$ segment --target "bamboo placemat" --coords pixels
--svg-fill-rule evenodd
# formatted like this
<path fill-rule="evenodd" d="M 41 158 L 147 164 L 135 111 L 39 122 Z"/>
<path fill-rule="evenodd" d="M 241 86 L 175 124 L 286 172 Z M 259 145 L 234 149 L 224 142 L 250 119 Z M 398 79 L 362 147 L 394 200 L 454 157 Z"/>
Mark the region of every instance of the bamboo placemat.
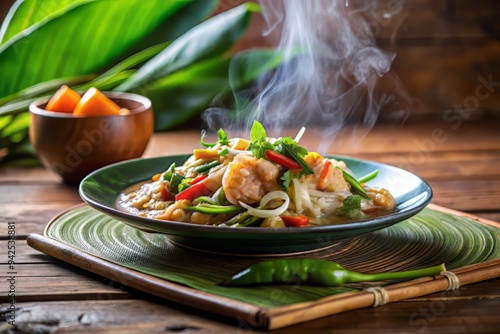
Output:
<path fill-rule="evenodd" d="M 337 288 L 311 287 L 298 284 L 288 285 L 236 288 L 223 287 L 216 285 L 233 274 L 262 259 L 222 256 L 198 252 L 175 246 L 162 235 L 144 233 L 115 220 L 85 205 L 81 205 L 57 216 L 48 224 L 44 236 L 33 234 L 28 237 L 28 244 L 32 247 L 54 257 L 128 286 L 171 300 L 226 316 L 242 319 L 252 326 L 274 329 L 350 310 L 373 306 L 375 302 L 393 302 L 446 290 L 454 280 L 444 276 L 428 277 L 400 283 L 383 282 L 383 290 L 367 291 L 373 284 L 360 284 Z M 443 263 L 458 277 L 460 286 L 500 276 L 500 224 L 446 208 L 431 205 L 415 217 L 380 231 L 339 242 L 331 248 L 314 253 L 301 256 L 323 258 L 338 262 L 350 269 L 365 272 L 377 272 L 413 269 Z"/>

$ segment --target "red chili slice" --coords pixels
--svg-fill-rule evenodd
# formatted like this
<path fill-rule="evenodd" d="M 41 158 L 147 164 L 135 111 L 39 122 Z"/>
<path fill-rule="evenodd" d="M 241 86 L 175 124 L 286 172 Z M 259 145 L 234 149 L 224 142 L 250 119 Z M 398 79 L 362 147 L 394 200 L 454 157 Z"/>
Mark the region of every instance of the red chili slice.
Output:
<path fill-rule="evenodd" d="M 192 185 L 196 184 L 205 179 L 206 177 L 207 179 L 207 175 L 199 174 L 201 175 L 199 175 L 193 179 L 192 180 L 190 183 Z"/>
<path fill-rule="evenodd" d="M 309 219 L 307 216 L 300 214 L 297 216 L 291 216 L 281 215 L 280 217 L 283 221 L 286 227 L 303 227 L 308 225 Z"/>
<path fill-rule="evenodd" d="M 211 195 L 212 191 L 202 182 L 200 182 L 195 184 L 184 190 L 175 196 L 176 201 L 177 200 L 187 200 L 192 201 L 197 198 L 201 196 L 206 196 Z"/>
<path fill-rule="evenodd" d="M 175 199 L 175 195 L 169 191 L 168 192 L 167 188 L 165 184 L 161 189 L 161 195 L 162 201 L 173 201 Z"/>
<path fill-rule="evenodd" d="M 281 154 L 271 150 L 266 150 L 266 156 L 269 160 L 289 169 L 296 169 L 298 170 L 303 168 L 299 163 Z"/>
<path fill-rule="evenodd" d="M 325 190 L 326 188 L 326 184 L 328 180 L 328 178 L 330 174 L 330 170 L 334 169 L 333 168 L 333 164 L 330 162 L 332 161 L 327 160 L 324 165 L 324 167 L 320 175 L 318 182 L 318 189 L 321 190 Z"/>

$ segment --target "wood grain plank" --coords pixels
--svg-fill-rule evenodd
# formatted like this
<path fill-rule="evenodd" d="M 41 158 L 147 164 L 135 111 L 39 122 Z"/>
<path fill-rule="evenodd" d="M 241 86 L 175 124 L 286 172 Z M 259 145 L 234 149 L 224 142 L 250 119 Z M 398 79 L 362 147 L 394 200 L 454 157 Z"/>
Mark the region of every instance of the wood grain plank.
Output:
<path fill-rule="evenodd" d="M 8 166 L 0 166 L 0 183 L 17 183 L 21 182 L 28 181 L 39 183 L 49 183 L 56 184 L 61 183 L 61 179 L 54 173 L 48 170 L 43 167 L 25 168 L 20 168 Z"/>
<path fill-rule="evenodd" d="M 42 184 L 27 182 L 28 183 L 14 184 L 0 184 L 0 204 L 9 203 L 23 203 L 30 204 L 54 202 L 63 203 L 70 205 L 75 202 L 79 202 L 80 200 L 77 188 L 69 187 L 64 185 L 46 184 Z"/>
<path fill-rule="evenodd" d="M 40 263 L 22 264 L 16 263 L 14 271 L 16 278 L 16 301 L 53 300 L 63 300 L 90 299 L 95 300 L 106 299 L 131 298 L 130 293 L 124 289 L 122 285 L 110 280 L 91 274 L 76 267 L 59 262 L 55 263 Z M 8 286 L 9 282 L 5 279 L 0 280 L 0 287 L 1 291 L 9 291 Z M 0 267 L 0 271 L 4 273 L 11 272 L 3 263 Z M 8 295 L 4 294 L 0 296 L 0 302 L 4 302 L 8 301 Z M 8 277 L 6 273 L 3 277 Z"/>
<path fill-rule="evenodd" d="M 35 328 L 43 324 L 57 333 L 135 333 L 139 332 L 152 333 L 173 333 L 177 332 L 190 333 L 264 333 L 260 330 L 252 327 L 252 323 L 242 318 L 236 322 L 172 303 L 155 300 L 151 301 L 141 300 L 98 300 L 96 301 L 79 301 L 19 302 L 16 323 L 19 328 Z M 403 302 L 385 305 L 381 307 L 356 310 L 273 331 L 277 334 L 328 333 L 385 333 L 389 332 L 424 333 L 465 333 L 474 332 L 491 333 L 496 332 L 498 321 L 497 311 L 500 306 L 500 299 L 472 299 L 465 304 L 461 301 L 425 301 Z"/>
<path fill-rule="evenodd" d="M 15 263 L 18 264 L 44 263 L 49 263 L 54 262 L 54 259 L 32 248 L 27 244 L 25 240 L 16 240 L 14 245 L 15 247 Z M 0 250 L 5 250 L 5 254 L 8 247 L 8 240 L 0 240 Z M 12 243 L 9 244 L 12 246 Z"/>
<path fill-rule="evenodd" d="M 92 301 L 55 301 L 34 303 L 30 302 L 22 302 L 15 304 L 19 307 L 16 322 L 18 328 L 35 328 L 43 324 L 55 332 L 60 333 L 155 333 L 173 333 L 177 332 L 186 333 L 192 332 L 197 333 L 235 333 L 238 327 L 234 321 L 230 324 L 218 321 L 222 318 L 211 319 L 207 318 L 208 313 L 199 312 L 181 305 L 160 300 L 147 301 L 143 300 L 94 300 Z"/>
<path fill-rule="evenodd" d="M 25 240 L 30 233 L 36 233 L 43 234 L 44 229 L 47 221 L 43 220 L 38 222 L 26 222 L 16 223 L 16 238 L 19 240 Z M 7 232 L 8 226 L 6 222 L 15 221 L 14 219 L 10 220 L 11 219 L 4 219 L 2 216 L 0 224 L 0 240 L 7 240 Z"/>
<path fill-rule="evenodd" d="M 500 203 L 498 200 L 500 197 L 500 180 L 458 180 L 456 181 L 431 181 L 430 185 L 434 192 L 433 203 L 457 210 L 474 212 L 479 211 L 500 211 Z"/>
<path fill-rule="evenodd" d="M 428 181 L 435 180 L 491 179 L 500 178 L 500 151 L 494 150 L 489 151 L 478 150 L 474 151 L 453 151 L 437 152 L 426 154 L 398 153 L 376 153 L 372 154 L 368 153 L 357 154 L 356 157 L 380 162 L 395 166 L 416 174 Z"/>
<path fill-rule="evenodd" d="M 0 219 L 7 221 L 16 221 L 16 223 L 21 223 L 16 227 L 21 227 L 24 223 L 41 222 L 46 223 L 57 214 L 68 209 L 69 208 L 78 204 L 83 203 L 81 199 L 75 199 L 62 202 L 54 200 L 49 202 L 41 203 L 18 202 L 14 204 L 8 203 L 0 204 Z M 0 234 L 3 234 L 3 226 L 0 226 Z M 17 231 L 18 235 L 21 232 Z M 18 190 L 21 191 L 22 187 Z"/>

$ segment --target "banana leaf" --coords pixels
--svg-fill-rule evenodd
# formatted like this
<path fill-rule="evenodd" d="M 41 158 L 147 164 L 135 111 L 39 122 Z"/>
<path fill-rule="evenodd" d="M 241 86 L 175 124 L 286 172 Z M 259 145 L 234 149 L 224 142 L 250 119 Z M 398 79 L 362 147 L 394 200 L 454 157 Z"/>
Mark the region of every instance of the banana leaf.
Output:
<path fill-rule="evenodd" d="M 120 0 L 119 5 L 111 6 L 114 1 L 103 0 L 77 1 L 61 9 L 52 12 L 23 31 L 14 34 L 16 29 L 12 32 L 14 36 L 0 46 L 0 98 L 9 95 L 38 83 L 58 78 L 75 76 L 94 73 L 123 57 L 158 26 L 168 20 L 175 34 L 181 33 L 183 27 L 196 24 L 201 16 L 195 14 L 192 22 L 191 16 L 185 15 L 181 18 L 176 18 L 176 13 L 190 2 L 185 1 L 143 0 Z M 150 46 L 166 41 L 171 35 L 167 33 L 162 35 L 149 36 Z M 195 2 L 201 13 L 207 13 L 204 9 L 213 7 L 214 1 Z M 10 24 L 17 26 L 18 15 L 14 13 Z M 34 6 L 36 1 L 25 2 Z M 25 8 L 21 5 L 18 10 Z M 46 0 L 50 2 L 60 0 Z"/>
<path fill-rule="evenodd" d="M 139 93 L 147 96 L 152 101 L 155 114 L 155 130 L 165 130 L 176 126 L 197 114 L 206 107 L 215 96 L 226 88 L 228 84 L 227 78 L 229 65 L 231 58 L 227 56 L 221 56 L 198 63 L 176 72 L 169 76 L 164 77 L 138 91 Z"/>
<path fill-rule="evenodd" d="M 17 34 L 30 27 L 36 24 L 40 24 L 44 20 L 53 15 L 61 15 L 73 7 L 78 6 L 84 3 L 94 1 L 96 0 L 68 0 L 46 1 L 42 2 L 38 0 L 17 0 L 12 6 L 3 22 L 0 32 L 0 46 Z"/>
<path fill-rule="evenodd" d="M 247 29 L 252 13 L 258 11 L 259 7 L 253 3 L 246 3 L 233 9 L 213 17 L 198 25 L 179 38 L 174 41 L 159 54 L 141 67 L 134 76 L 118 87 L 114 90 L 121 91 L 131 91 L 188 66 L 191 64 L 211 58 L 221 54 L 228 50 L 241 36 Z"/>
<path fill-rule="evenodd" d="M 224 99 L 231 91 L 228 79 L 230 75 L 229 69 L 231 66 L 231 75 L 237 74 L 231 83 L 232 89 L 237 90 L 247 85 L 272 70 L 282 62 L 282 56 L 271 49 L 258 49 L 243 52 L 231 58 L 227 56 L 216 57 L 196 64 L 159 79 L 150 84 L 140 88 L 134 91 L 147 96 L 152 100 L 155 112 L 155 130 L 165 130 L 174 127 L 189 119 L 209 106 L 214 99 Z"/>
<path fill-rule="evenodd" d="M 111 218 L 105 214 L 86 206 L 82 206 L 67 212 L 55 220 L 47 230 L 48 236 L 101 258 L 138 271 L 191 287 L 198 290 L 247 302 L 262 307 L 273 307 L 320 299 L 327 296 L 350 291 L 356 291 L 367 286 L 353 285 L 334 288 L 307 286 L 299 284 L 244 287 L 225 287 L 218 284 L 252 264 L 264 259 L 225 256 L 193 251 L 175 246 L 168 242 L 164 235 L 145 233 Z M 323 251 L 317 257 L 338 262 L 345 267 L 352 270 L 369 273 L 415 269 L 445 263 L 448 271 L 462 266 L 500 258 L 500 236 L 498 228 L 482 225 L 469 218 L 447 214 L 429 209 L 425 209 L 420 213 L 407 220 L 382 230 L 354 238 L 341 241 L 333 247 Z"/>

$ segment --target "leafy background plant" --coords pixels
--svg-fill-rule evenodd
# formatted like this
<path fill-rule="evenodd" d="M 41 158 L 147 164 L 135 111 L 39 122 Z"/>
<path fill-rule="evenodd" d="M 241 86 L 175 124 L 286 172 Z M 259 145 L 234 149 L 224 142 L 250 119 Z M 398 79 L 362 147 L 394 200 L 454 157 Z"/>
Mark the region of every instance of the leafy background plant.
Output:
<path fill-rule="evenodd" d="M 92 86 L 105 90 L 129 91 L 145 95 L 152 100 L 155 113 L 156 130 L 166 130 L 176 126 L 208 107 L 213 98 L 222 92 L 228 93 L 229 64 L 234 57 L 229 51 L 247 29 L 252 15 L 259 12 L 259 7 L 254 3 L 247 3 L 207 19 L 217 5 L 218 0 L 189 1 L 139 0 L 25 0 L 14 3 L 0 30 L 0 157 L 2 163 L 31 164 L 37 161 L 28 137 L 29 117 L 28 106 L 34 99 L 44 96 L 49 96 L 64 83 L 78 90 L 84 90 Z M 256 62 L 252 59 L 277 59 L 272 50 L 251 50 L 239 55 L 238 65 L 244 75 L 236 81 L 238 86 L 246 85 L 277 65 L 280 61 Z"/>

